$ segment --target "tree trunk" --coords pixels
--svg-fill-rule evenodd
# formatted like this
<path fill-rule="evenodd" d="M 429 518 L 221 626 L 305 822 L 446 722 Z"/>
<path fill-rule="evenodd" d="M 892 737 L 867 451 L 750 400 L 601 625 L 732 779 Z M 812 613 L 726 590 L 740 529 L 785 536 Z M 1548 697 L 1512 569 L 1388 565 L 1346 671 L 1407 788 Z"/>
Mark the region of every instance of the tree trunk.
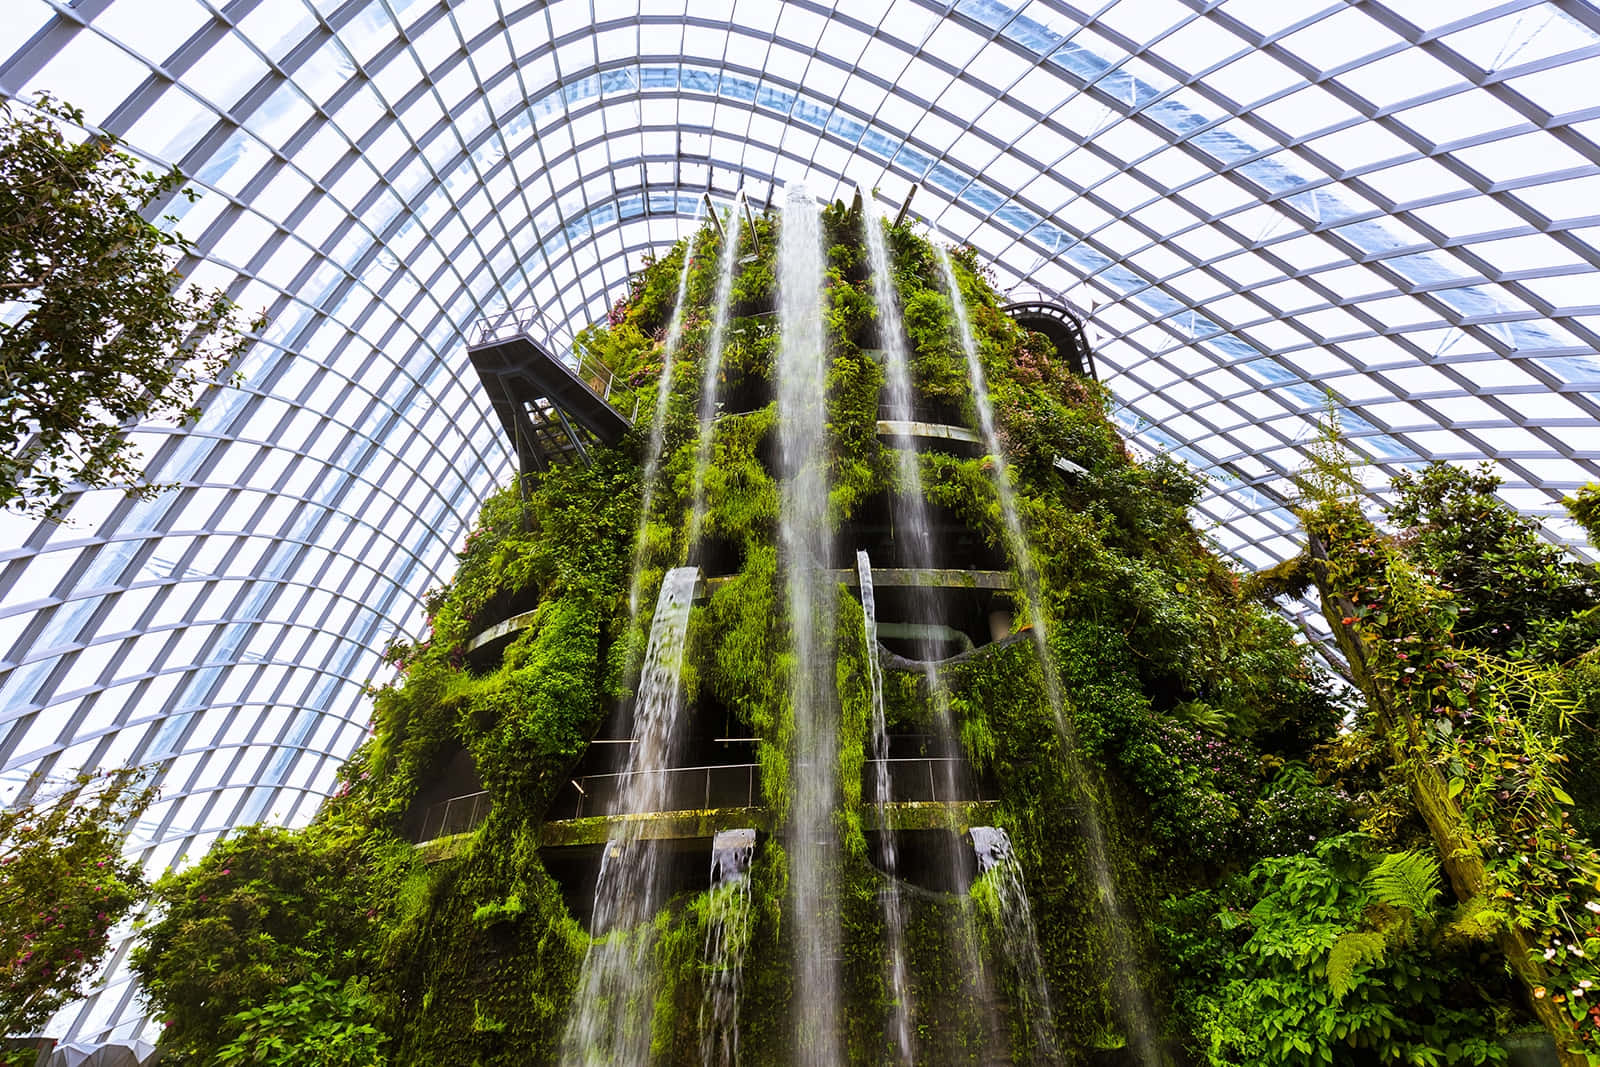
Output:
<path fill-rule="evenodd" d="M 1323 612 L 1374 717 L 1378 731 L 1385 740 L 1393 766 L 1400 771 L 1414 803 L 1435 842 L 1442 867 L 1457 898 L 1464 903 L 1484 897 L 1489 881 L 1483 855 L 1467 830 L 1461 811 L 1438 769 L 1422 759 L 1421 743 L 1414 717 L 1399 704 L 1389 686 L 1375 676 L 1359 636 L 1341 620 L 1355 615 L 1356 606 L 1331 588 L 1327 551 L 1315 533 L 1309 534 L 1309 554 Z M 1533 1013 L 1554 1038 L 1561 1067 L 1589 1067 L 1592 1061 L 1585 1053 L 1567 1050 L 1572 1024 L 1549 995 L 1536 995 L 1536 989 L 1549 989 L 1545 973 L 1527 932 L 1504 924 L 1495 934 L 1495 944 L 1524 990 Z"/>

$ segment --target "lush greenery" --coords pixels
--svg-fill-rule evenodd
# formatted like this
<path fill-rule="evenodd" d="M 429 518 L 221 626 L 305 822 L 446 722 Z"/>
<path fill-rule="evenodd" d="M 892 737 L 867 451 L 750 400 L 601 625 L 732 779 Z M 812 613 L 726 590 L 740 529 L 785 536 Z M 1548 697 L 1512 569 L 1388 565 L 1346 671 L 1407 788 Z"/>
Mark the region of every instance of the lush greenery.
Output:
<path fill-rule="evenodd" d="M 0 811 L 0 994 L 0 1035 L 34 1033 L 58 1008 L 82 992 L 83 982 L 95 972 L 108 946 L 109 932 L 143 897 L 147 887 L 137 865 L 121 857 L 122 833 L 151 803 L 154 794 L 141 773 L 127 770 L 96 775 L 82 774 L 63 786 L 36 778 L 29 781 L 20 800 Z"/>
<path fill-rule="evenodd" d="M 989 389 L 1028 553 L 1010 553 L 993 458 L 957 446 L 921 453 L 916 467 L 937 520 L 976 538 L 971 552 L 1009 561 L 1012 634 L 924 669 L 890 660 L 884 683 L 890 732 L 939 753 L 942 708 L 989 802 L 899 827 L 908 848 L 971 850 L 959 837 L 979 818 L 1009 831 L 1035 916 L 1048 1016 L 1004 932 L 993 878 L 965 893 L 903 885 L 916 1058 L 933 1063 L 1095 1061 L 1132 1041 L 1126 1005 L 1140 998 L 1158 1046 L 1206 1064 L 1485 1063 L 1504 1059 L 1499 1035 L 1543 1024 L 1573 1044 L 1591 1043 L 1589 959 L 1600 949 L 1591 822 L 1600 810 L 1575 769 L 1600 766 L 1594 577 L 1496 502 L 1491 478 L 1438 466 L 1400 480 L 1391 520 L 1406 536 L 1384 537 L 1326 477 L 1303 510 L 1315 552 L 1272 574 L 1246 578 L 1215 556 L 1187 520 L 1200 484 L 1177 460 L 1133 461 L 1108 419 L 1109 394 L 1060 365 L 1048 340 L 1015 324 L 970 249 L 951 256 Z M 548 833 L 601 723 L 629 701 L 662 575 L 688 560 L 713 579 L 690 615 L 684 707 L 756 744 L 763 834 L 752 864 L 739 1033 L 745 1063 L 788 1062 L 796 1046 L 790 868 L 781 830 L 794 797 L 792 673 L 776 527 L 780 512 L 773 217 L 742 229 L 707 469 L 695 469 L 723 230 L 710 224 L 649 267 L 576 347 L 617 371 L 615 402 L 640 428 L 627 442 L 489 499 L 449 587 L 431 596 L 428 639 L 390 647 L 396 680 L 374 689 L 375 734 L 344 770 L 339 793 L 307 832 L 247 831 L 159 887 L 160 912 L 137 962 L 173 1050 L 198 1062 L 522 1063 L 554 1060 L 590 937 L 573 915 L 585 887 Z M 871 706 L 861 604 L 843 583 L 832 598 L 834 689 L 822 697 L 837 720 L 841 1045 L 852 1063 L 894 1059 L 875 811 L 862 799 Z M 859 204 L 824 211 L 829 510 L 844 561 L 870 540 L 904 488 L 894 443 L 876 433 L 885 375 Z M 977 425 L 952 302 L 934 245 L 904 226 L 886 230 L 920 418 Z M 655 1058 L 697 1063 L 715 890 L 685 889 L 634 937 L 648 938 L 657 981 L 646 1002 Z M 1318 583 L 1359 689 L 1340 689 L 1269 600 Z M 492 801 L 490 817 L 466 838 L 409 845 L 464 760 Z M 644 515 L 640 456 L 658 411 L 665 446 Z M 495 645 L 472 649 L 473 635 L 514 614 L 528 625 Z M 680 277 L 688 279 L 680 345 L 663 345 Z M 665 358 L 676 359 L 671 396 L 659 392 Z M 1575 516 L 1592 521 L 1592 494 L 1578 494 Z"/>
<path fill-rule="evenodd" d="M 0 320 L 0 373 L 7 385 L 0 399 L 0 505 L 32 514 L 52 514 L 68 488 L 113 486 L 146 493 L 157 488 L 140 483 L 142 457 L 123 433 L 128 421 L 168 416 L 180 422 L 197 416 L 196 392 L 223 372 L 264 322 L 248 323 L 225 293 L 182 286 L 176 262 L 193 247 L 185 238 L 145 218 L 148 210 L 185 185 L 180 172 L 153 173 L 102 130 L 85 133 L 82 112 L 44 95 L 30 103 L 0 102 L 0 302 L 15 303 L 22 313 Z"/>

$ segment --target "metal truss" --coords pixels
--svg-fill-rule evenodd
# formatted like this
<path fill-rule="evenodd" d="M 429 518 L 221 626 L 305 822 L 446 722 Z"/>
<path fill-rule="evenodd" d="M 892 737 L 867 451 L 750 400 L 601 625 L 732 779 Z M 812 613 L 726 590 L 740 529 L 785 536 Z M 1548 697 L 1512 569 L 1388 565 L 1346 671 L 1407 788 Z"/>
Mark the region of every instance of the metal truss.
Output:
<path fill-rule="evenodd" d="M 138 427 L 151 479 L 175 486 L 149 502 L 100 491 L 76 495 L 63 526 L 1 519 L 0 614 L 0 780 L 11 794 L 32 773 L 152 761 L 164 766 L 163 798 L 135 831 L 132 844 L 157 871 L 244 821 L 306 821 L 365 730 L 364 686 L 385 676 L 378 653 L 393 636 L 420 636 L 422 593 L 451 575 L 455 548 L 483 498 L 515 465 L 465 354 L 470 323 L 514 307 L 539 307 L 538 342 L 559 353 L 624 290 L 628 273 L 690 230 L 705 195 L 724 206 L 741 187 L 758 204 L 792 181 L 830 199 L 864 189 L 887 212 L 919 186 L 912 213 L 939 239 L 976 246 L 1008 289 L 1040 291 L 1080 312 L 1126 434 L 1143 450 L 1176 452 L 1208 480 L 1196 517 L 1244 568 L 1264 567 L 1296 550 L 1288 480 L 1330 404 L 1362 459 L 1377 502 L 1393 472 L 1431 458 L 1494 462 L 1509 502 L 1545 520 L 1550 537 L 1588 553 L 1556 502 L 1600 473 L 1600 102 L 1600 12 L 1582 0 L 954 0 L 857 0 L 840 10 L 808 0 L 591 0 L 10 0 L 0 59 L 0 97 L 51 90 L 157 163 L 180 165 L 202 199 L 166 204 L 198 247 L 183 272 L 271 315 L 271 327 L 242 360 L 244 387 L 212 390 L 195 428 Z M 62 1012 L 55 1033 L 128 1036 L 145 1028 L 122 946 L 92 997 Z M 1307 605 L 1287 606 L 1315 634 Z"/>

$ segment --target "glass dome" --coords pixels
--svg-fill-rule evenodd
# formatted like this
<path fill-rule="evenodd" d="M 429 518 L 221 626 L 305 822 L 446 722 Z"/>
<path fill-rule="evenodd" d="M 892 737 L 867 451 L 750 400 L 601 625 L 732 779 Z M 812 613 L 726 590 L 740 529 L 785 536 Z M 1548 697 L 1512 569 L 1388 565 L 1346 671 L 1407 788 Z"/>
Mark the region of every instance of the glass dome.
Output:
<path fill-rule="evenodd" d="M 10 0 L 0 95 L 25 100 L 46 89 L 156 162 L 180 166 L 201 198 L 167 205 L 198 249 L 184 273 L 270 315 L 270 327 L 242 360 L 243 386 L 211 391 L 197 425 L 139 427 L 150 479 L 173 487 L 148 502 L 104 490 L 76 495 L 62 525 L 0 518 L 0 754 L 8 795 L 32 772 L 160 762 L 163 794 L 133 838 L 154 871 L 196 854 L 231 826 L 260 819 L 305 822 L 366 730 L 365 685 L 386 675 L 379 653 L 394 636 L 418 637 L 424 593 L 444 580 L 481 497 L 512 474 L 513 459 L 466 359 L 471 323 L 511 307 L 538 307 L 538 339 L 559 352 L 624 291 L 628 274 L 742 189 L 758 204 L 796 180 L 829 199 L 863 189 L 890 215 L 904 206 L 934 234 L 994 261 L 1002 288 L 1061 299 L 1083 315 L 1122 427 L 1136 447 L 1184 457 L 1208 482 L 1197 509 L 1221 548 L 1252 570 L 1296 551 L 1287 483 L 1326 408 L 1335 408 L 1375 490 L 1396 470 L 1427 459 L 1494 460 L 1507 499 L 1584 552 L 1558 497 L 1600 476 L 1600 105 L 1600 10 L 1580 0 L 1287 0 L 859 1 L 846 5 L 758 0 L 661 3 L 489 0 Z M 68 1036 L 125 1035 L 143 1026 L 122 947 L 97 993 L 58 1020 Z"/>

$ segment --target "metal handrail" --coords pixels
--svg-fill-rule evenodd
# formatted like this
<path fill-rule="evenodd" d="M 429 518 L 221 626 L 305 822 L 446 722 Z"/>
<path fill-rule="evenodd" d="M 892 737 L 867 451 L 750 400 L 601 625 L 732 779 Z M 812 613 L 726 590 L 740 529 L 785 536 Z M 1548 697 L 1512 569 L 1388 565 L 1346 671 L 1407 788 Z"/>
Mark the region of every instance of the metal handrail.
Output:
<path fill-rule="evenodd" d="M 938 778 L 935 774 L 935 764 L 945 764 L 947 772 L 955 768 L 970 768 L 970 762 L 963 756 L 947 757 L 892 757 L 882 760 L 870 758 L 865 761 L 864 771 L 881 764 L 888 764 L 892 776 L 896 765 L 922 764 L 926 766 L 928 794 L 926 800 L 939 803 L 977 799 L 983 799 L 978 796 L 962 796 L 963 790 L 958 779 L 953 778 L 945 790 L 946 795 L 942 796 Z M 902 802 L 916 802 L 924 798 L 912 794 L 912 790 L 902 788 L 895 790 L 892 800 Z M 873 783 L 874 777 L 869 773 L 866 777 L 867 785 Z M 903 788 L 907 783 L 902 780 L 899 784 Z M 896 785 L 891 778 L 891 789 Z"/>
<path fill-rule="evenodd" d="M 668 776 L 656 794 L 671 797 L 663 811 L 672 811 L 758 805 L 758 762 L 731 764 L 719 764 L 593 774 L 570 779 L 558 794 L 552 809 L 561 813 L 555 821 L 605 815 L 650 814 L 654 812 L 616 810 L 616 798 L 623 792 L 624 780 L 643 775 Z M 926 793 L 899 774 L 894 800 L 902 802 L 948 802 L 983 799 L 961 775 L 950 775 L 949 771 L 970 768 L 970 762 L 961 756 L 944 757 L 892 757 L 883 761 L 867 759 L 864 770 L 883 762 L 889 764 L 892 772 L 919 764 L 927 770 Z M 719 801 L 713 806 L 714 790 Z M 935 773 L 943 766 L 945 774 Z"/>
<path fill-rule="evenodd" d="M 758 763 L 740 763 L 667 768 L 651 770 L 588 775 L 571 779 L 558 795 L 555 807 L 559 809 L 563 803 L 573 804 L 574 814 L 569 818 L 582 818 L 588 815 L 643 814 L 643 812 L 618 811 L 613 809 L 614 798 L 620 794 L 623 780 L 646 775 L 669 776 L 662 791 L 665 795 L 683 797 L 698 775 L 702 785 L 698 795 L 701 809 L 710 808 L 714 774 L 719 780 L 719 799 L 724 796 L 738 797 L 737 785 L 730 791 L 727 785 L 738 776 L 727 772 L 744 772 L 742 805 L 728 803 L 717 806 L 755 806 Z M 691 810 L 687 808 L 670 808 L 666 810 Z"/>
<path fill-rule="evenodd" d="M 535 337 L 534 329 L 541 324 L 544 318 L 543 312 L 535 307 L 508 310 L 481 318 L 472 329 L 472 345 L 479 346 L 520 336 Z M 615 378 L 613 372 L 600 361 L 590 356 L 573 356 L 569 354 L 562 362 L 584 385 L 601 398 L 609 401 Z"/>
<path fill-rule="evenodd" d="M 429 806 L 424 813 L 422 824 L 416 843 L 420 844 L 443 837 L 468 832 L 476 828 L 488 815 L 491 807 L 488 790 L 477 792 L 447 799 Z"/>

